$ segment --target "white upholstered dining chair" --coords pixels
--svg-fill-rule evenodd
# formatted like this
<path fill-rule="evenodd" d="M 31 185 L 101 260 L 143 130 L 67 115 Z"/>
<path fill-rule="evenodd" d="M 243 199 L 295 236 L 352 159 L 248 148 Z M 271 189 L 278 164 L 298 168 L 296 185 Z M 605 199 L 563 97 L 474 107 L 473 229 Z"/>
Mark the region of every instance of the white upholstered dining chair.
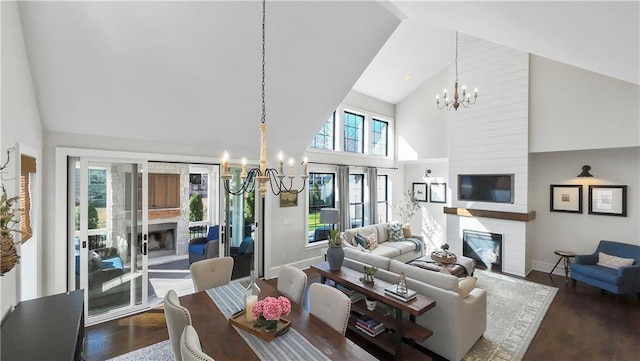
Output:
<path fill-rule="evenodd" d="M 345 336 L 351 308 L 351 302 L 348 296 L 339 290 L 333 287 L 318 283 L 312 283 L 309 289 L 309 293 L 310 313 L 314 315 L 331 327 Z"/>
<path fill-rule="evenodd" d="M 220 257 L 218 258 L 212 258 L 192 263 L 190 267 L 190 270 L 196 293 L 211 288 L 225 285 L 230 283 L 234 262 L 233 257 Z"/>
<path fill-rule="evenodd" d="M 182 361 L 213 361 L 215 360 L 202 351 L 200 341 L 196 330 L 190 324 L 184 328 L 180 340 L 180 352 L 182 357 Z"/>
<path fill-rule="evenodd" d="M 185 327 L 192 324 L 190 313 L 185 307 L 181 306 L 177 295 L 174 290 L 169 290 L 165 296 L 163 303 L 164 305 L 164 312 L 168 331 L 172 347 L 173 354 L 176 361 L 182 361 L 180 347 L 180 338 Z"/>
<path fill-rule="evenodd" d="M 287 265 L 282 265 L 279 270 L 279 273 L 277 279 L 277 290 L 291 300 L 291 301 L 301 305 L 302 303 L 307 283 L 307 276 L 305 272 L 297 268 Z"/>

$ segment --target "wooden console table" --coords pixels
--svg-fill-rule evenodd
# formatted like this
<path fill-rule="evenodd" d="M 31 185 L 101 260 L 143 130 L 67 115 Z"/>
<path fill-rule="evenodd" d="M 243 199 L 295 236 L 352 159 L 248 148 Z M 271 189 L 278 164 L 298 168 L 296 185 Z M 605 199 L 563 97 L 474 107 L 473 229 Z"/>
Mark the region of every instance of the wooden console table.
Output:
<path fill-rule="evenodd" d="M 1 329 L 1 360 L 82 360 L 82 354 L 84 338 L 84 290 L 78 290 L 70 292 L 35 299 L 18 303 L 15 308 L 8 316 Z"/>
<path fill-rule="evenodd" d="M 320 273 L 322 283 L 329 279 L 394 308 L 396 316 L 386 315 L 377 310 L 368 311 L 362 300 L 352 305 L 363 313 L 383 323 L 389 329 L 394 330 L 393 340 L 385 334 L 381 334 L 371 339 L 377 346 L 394 355 L 396 360 L 402 360 L 405 353 L 408 359 L 424 359 L 429 357 L 418 350 L 403 343 L 403 337 L 413 341 L 422 342 L 432 335 L 432 331 L 415 323 L 415 317 L 423 314 L 435 306 L 436 302 L 420 294 L 414 299 L 404 302 L 393 297 L 386 295 L 384 289 L 392 284 L 376 278 L 374 284 L 366 284 L 360 281 L 362 273 L 347 267 L 342 267 L 340 271 L 331 271 L 328 262 L 321 262 L 310 267 Z M 355 328 L 357 317 L 352 315 L 349 321 L 349 328 L 365 337 L 370 338 Z M 403 319 L 403 312 L 407 312 L 411 320 Z"/>

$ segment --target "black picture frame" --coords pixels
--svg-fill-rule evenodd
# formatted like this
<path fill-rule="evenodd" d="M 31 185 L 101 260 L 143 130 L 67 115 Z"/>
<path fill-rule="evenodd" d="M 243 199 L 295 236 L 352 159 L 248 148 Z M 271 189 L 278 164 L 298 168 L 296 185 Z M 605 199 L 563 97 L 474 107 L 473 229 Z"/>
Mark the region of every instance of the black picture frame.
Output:
<path fill-rule="evenodd" d="M 427 188 L 427 184 L 425 183 L 412 183 L 412 188 L 413 196 L 417 201 L 422 202 L 426 202 L 428 201 Z"/>
<path fill-rule="evenodd" d="M 588 213 L 595 215 L 617 216 L 626 217 L 627 215 L 627 185 L 589 185 L 588 195 L 589 197 L 589 208 Z"/>
<path fill-rule="evenodd" d="M 429 188 L 429 196 L 430 202 L 435 203 L 446 203 L 447 196 L 446 187 L 446 183 L 430 183 Z"/>
<path fill-rule="evenodd" d="M 583 185 L 550 185 L 550 212 L 582 213 L 583 197 Z"/>

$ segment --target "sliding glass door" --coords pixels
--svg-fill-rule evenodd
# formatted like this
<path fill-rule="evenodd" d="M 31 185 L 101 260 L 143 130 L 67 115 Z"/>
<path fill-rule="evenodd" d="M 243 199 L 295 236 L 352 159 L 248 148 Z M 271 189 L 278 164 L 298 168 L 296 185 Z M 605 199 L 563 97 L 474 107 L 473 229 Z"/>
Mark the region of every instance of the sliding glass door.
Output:
<path fill-rule="evenodd" d="M 147 305 L 148 291 L 147 257 L 148 249 L 147 214 L 148 192 L 148 175 L 146 162 L 127 162 L 80 158 L 70 160 L 69 164 L 73 177 L 70 183 L 70 194 L 74 194 L 73 200 L 74 222 L 73 242 L 75 249 L 76 288 L 85 289 L 85 311 L 88 324 L 144 309 Z"/>

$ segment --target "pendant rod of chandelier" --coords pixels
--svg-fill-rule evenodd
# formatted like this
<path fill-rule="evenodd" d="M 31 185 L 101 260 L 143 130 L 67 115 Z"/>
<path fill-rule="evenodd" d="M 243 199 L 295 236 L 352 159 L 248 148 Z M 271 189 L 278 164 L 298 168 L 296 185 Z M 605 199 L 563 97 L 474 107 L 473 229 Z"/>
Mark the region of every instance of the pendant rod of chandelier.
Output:
<path fill-rule="evenodd" d="M 471 99 L 471 94 L 466 92 L 466 87 L 462 85 L 462 99 L 460 100 L 458 89 L 459 84 L 458 79 L 458 33 L 456 30 L 455 57 L 455 75 L 454 92 L 453 99 L 449 98 L 447 94 L 447 89 L 444 89 L 444 94 L 442 104 L 440 101 L 439 95 L 436 95 L 436 103 L 438 109 L 444 109 L 451 110 L 452 107 L 456 112 L 460 105 L 466 108 L 476 103 L 478 92 L 477 88 L 474 90 L 473 101 Z"/>
<path fill-rule="evenodd" d="M 223 157 L 221 178 L 226 192 L 233 195 L 239 195 L 248 193 L 254 190 L 256 180 L 260 185 L 259 189 L 261 198 L 265 196 L 267 192 L 266 183 L 269 183 L 270 189 L 274 195 L 278 195 L 283 192 L 296 193 L 300 193 L 305 189 L 307 176 L 307 157 L 301 163 L 303 170 L 301 177 L 303 186 L 299 189 L 293 189 L 294 171 L 294 161 L 290 158 L 289 165 L 289 175 L 285 176 L 284 171 L 283 156 L 280 152 L 279 159 L 279 166 L 278 170 L 267 167 L 266 134 L 266 113 L 265 90 L 265 62 L 266 48 L 265 44 L 266 24 L 266 0 L 262 0 L 262 59 L 261 100 L 262 112 L 261 121 L 259 125 L 260 131 L 260 153 L 259 168 L 251 168 L 247 173 L 246 166 L 246 159 L 243 158 L 241 174 L 240 173 L 241 184 L 238 189 L 233 189 L 230 183 L 233 177 L 229 167 L 229 156 L 227 152 L 224 153 Z M 288 177 L 288 184 L 283 180 Z"/>

